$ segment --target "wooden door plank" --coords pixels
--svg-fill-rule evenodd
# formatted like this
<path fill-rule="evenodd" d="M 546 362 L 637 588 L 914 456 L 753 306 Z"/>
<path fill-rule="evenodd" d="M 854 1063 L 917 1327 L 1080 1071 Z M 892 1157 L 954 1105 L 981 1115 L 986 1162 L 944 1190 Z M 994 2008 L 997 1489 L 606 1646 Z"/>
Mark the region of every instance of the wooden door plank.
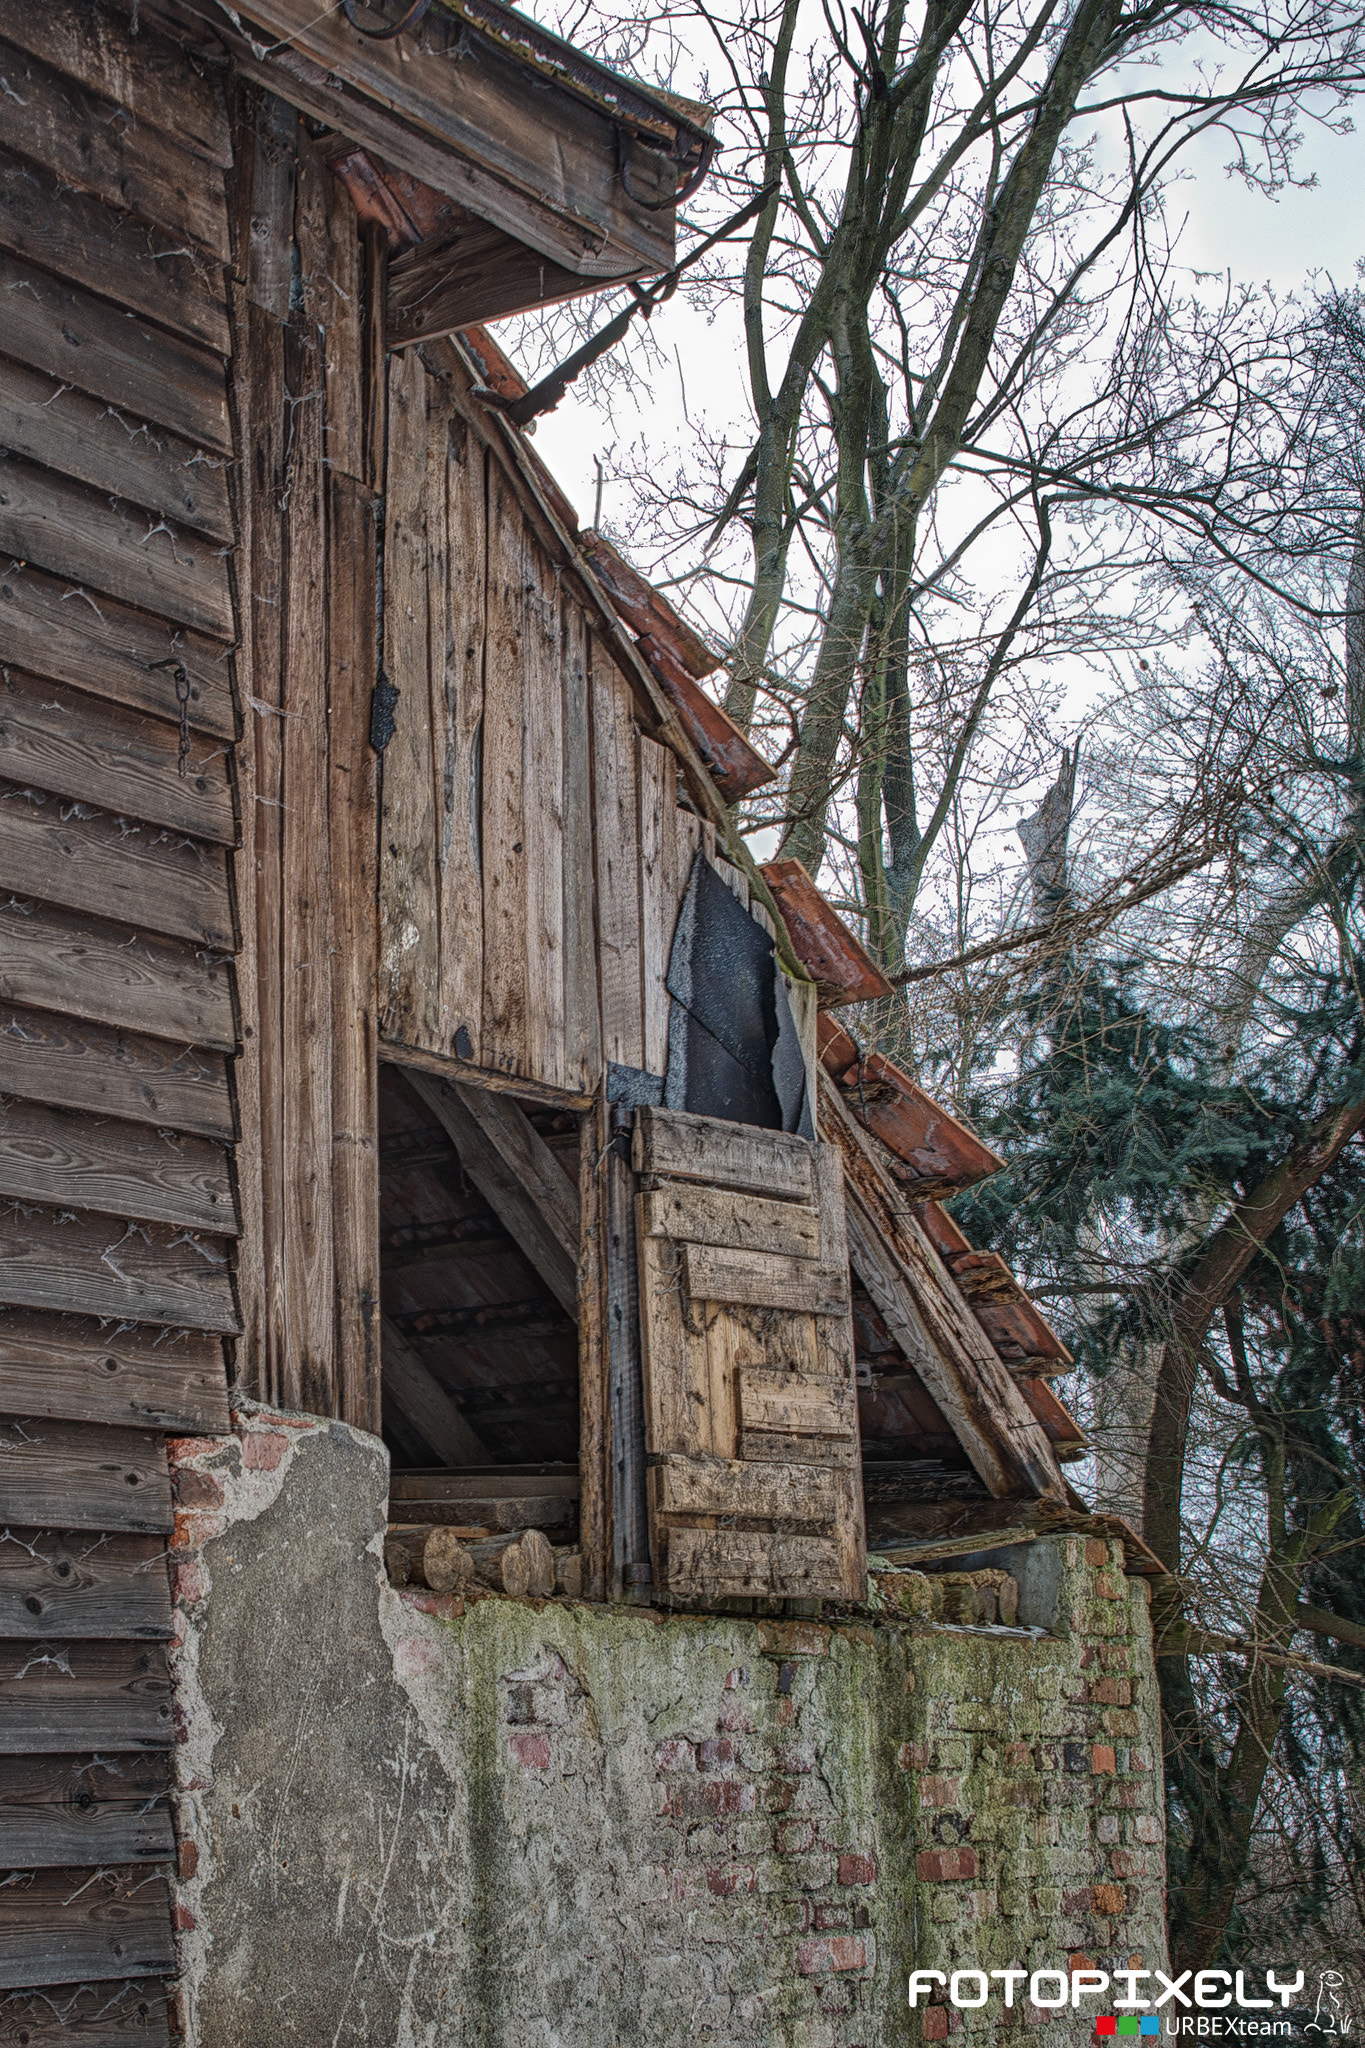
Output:
<path fill-rule="evenodd" d="M 385 1316 L 382 1328 L 384 1391 L 435 1453 L 452 1466 L 487 1463 L 488 1449 L 441 1385 L 438 1379 L 395 1323 Z"/>
<path fill-rule="evenodd" d="M 229 456 L 232 442 L 222 357 L 153 325 L 63 279 L 0 250 L 0 291 L 5 309 L 4 352 L 11 359 L 182 438 L 189 444 Z"/>
<path fill-rule="evenodd" d="M 835 1473 L 828 1468 L 795 1462 L 754 1464 L 738 1459 L 668 1456 L 651 1468 L 651 1491 L 656 1512 L 671 1515 L 714 1515 L 832 1526 L 838 1512 L 839 1496 Z"/>
<path fill-rule="evenodd" d="M 771 1198 L 786 1198 L 809 1204 L 816 1199 L 813 1148 L 799 1137 L 779 1132 L 763 1131 L 719 1119 L 657 1108 L 643 1108 L 637 1114 L 633 1161 L 638 1172 L 696 1181 L 712 1187 L 747 1189 Z"/>
<path fill-rule="evenodd" d="M 703 1602 L 720 1597 L 847 1597 L 839 1547 L 832 1536 L 787 1533 L 776 1540 L 771 1534 L 725 1528 L 708 1529 L 672 1526 L 667 1529 L 668 1588 L 671 1597 Z"/>
<path fill-rule="evenodd" d="M 847 1263 L 842 1268 L 808 1261 L 689 1243 L 683 1251 L 687 1293 L 694 1300 L 786 1310 L 824 1316 L 848 1315 L 850 1302 Z"/>
<path fill-rule="evenodd" d="M 438 713 L 431 692 L 428 579 L 427 428 L 426 373 L 417 349 L 389 357 L 388 419 L 389 427 L 385 541 L 384 673 L 398 693 L 394 731 L 383 754 L 381 804 L 381 1031 L 388 1038 L 445 1052 L 440 1033 L 441 959 L 436 860 L 440 834 L 435 806 Z"/>
<path fill-rule="evenodd" d="M 819 1220 L 816 1211 L 801 1204 L 770 1200 L 728 1188 L 662 1181 L 643 1194 L 643 1228 L 649 1236 L 665 1236 L 677 1241 L 755 1251 L 812 1261 L 820 1258 Z"/>
<path fill-rule="evenodd" d="M 430 439 L 427 452 L 443 455 L 443 473 L 430 479 L 432 514 L 439 528 L 428 556 L 432 719 L 435 778 L 436 873 L 439 908 L 439 1016 L 433 1046 L 483 1062 L 483 986 L 482 765 L 487 597 L 487 455 L 482 443 L 449 407 L 449 387 L 441 387 L 443 433 Z"/>
<path fill-rule="evenodd" d="M 324 325 L 326 458 L 332 476 L 346 475 L 358 482 L 367 481 L 364 393 L 364 314 L 360 226 L 351 195 L 340 178 L 328 175 L 327 183 L 327 262 L 320 277 L 305 277 L 305 290 L 311 290 L 318 319 Z"/>
<path fill-rule="evenodd" d="M 652 1454 L 675 1453 L 688 1456 L 711 1453 L 713 1446 L 709 1372 L 705 1328 L 691 1329 L 683 1318 L 676 1246 L 638 1230 L 643 1383 L 647 1450 Z"/>
<path fill-rule="evenodd" d="M 904 1194 L 894 1188 L 852 1120 L 832 1082 L 820 1075 L 820 1130 L 839 1149 L 845 1177 L 849 1237 L 853 1266 L 896 1339 L 900 1342 L 994 1498 L 1064 1496 L 1064 1482 L 1051 1447 L 1010 1375 L 924 1235 L 905 1212 Z"/>
<path fill-rule="evenodd" d="M 109 1638 L 162 1641 L 174 1633 L 165 1541 L 158 1535 L 99 1532 L 81 1534 L 37 1529 L 29 1531 L 10 1525 L 0 1532 L 0 1636 L 21 1639 Z"/>
<path fill-rule="evenodd" d="M 229 642 L 234 636 L 233 611 L 225 557 L 205 540 L 121 500 L 112 503 L 78 483 L 7 455 L 0 459 L 0 552 L 34 563 L 44 570 Z"/>
<path fill-rule="evenodd" d="M 376 666 L 376 513 L 367 488 L 343 473 L 331 478 L 329 606 L 329 829 L 333 858 L 332 921 L 332 1174 L 333 1261 L 337 1292 L 337 1380 L 341 1418 L 378 1435 L 381 1425 L 381 1366 L 377 1322 L 380 1287 L 379 1257 L 378 1070 L 374 1022 L 378 957 L 377 862 L 377 759 L 369 743 L 369 721 Z"/>
<path fill-rule="evenodd" d="M 0 671 L 0 776 L 225 846 L 236 844 L 237 829 L 224 744 L 171 724 L 130 713 L 97 698 L 28 677 L 5 665 Z"/>
<path fill-rule="evenodd" d="M 80 1984 L 147 1975 L 172 1975 L 177 1967 L 166 1881 L 134 1865 L 128 1871 L 100 1871 L 92 1878 L 86 1870 L 40 1871 L 7 1891 L 5 1916 L 0 1921 L 0 1988 Z"/>
<path fill-rule="evenodd" d="M 102 594 L 99 599 L 24 564 L 12 564 L 0 577 L 0 659 L 35 676 L 71 684 L 83 691 L 158 717 L 179 728 L 182 718 L 192 733 L 203 732 L 230 739 L 237 731 L 227 647 L 122 606 Z"/>
<path fill-rule="evenodd" d="M 57 180 L 6 151 L 0 153 L 0 244 L 16 255 L 70 280 L 225 356 L 229 346 L 221 266 L 178 249 L 176 239 L 131 212 L 116 213 L 96 200 L 64 188 Z"/>
<path fill-rule="evenodd" d="M 447 1130 L 460 1156 L 460 1163 L 560 1304 L 571 1315 L 576 1315 L 579 1221 L 577 1192 L 516 1103 L 492 1091 L 478 1091 L 409 1070 L 407 1083 Z"/>
<path fill-rule="evenodd" d="M 24 1098 L 230 1141 L 234 1135 L 234 1122 L 225 1061 L 220 1053 L 197 1053 L 165 1040 L 82 1022 L 0 1001 L 0 1088 Z"/>
<path fill-rule="evenodd" d="M 169 1533 L 173 1526 L 170 1486 L 163 1438 L 159 1433 L 37 1418 L 0 1422 L 0 1523 L 36 1528 Z"/>
<path fill-rule="evenodd" d="M 0 1100 L 0 1195 L 61 1208 L 92 1209 L 124 1218 L 135 1217 L 233 1236 L 238 1232 L 231 1181 L 223 1148 L 211 1140 L 116 1119 L 92 1119 L 87 1113 L 21 1100 Z M 0 1075 L 5 1071 L 0 1048 Z"/>
<path fill-rule="evenodd" d="M 563 592 L 563 642 L 561 664 L 563 707 L 563 909 L 565 1004 L 564 1034 L 566 1086 L 576 1094 L 595 1090 L 601 1073 L 601 1042 L 596 959 L 596 928 L 593 873 L 593 816 L 588 627 L 582 608 Z"/>
<path fill-rule="evenodd" d="M 83 0 L 45 0 L 40 13 L 23 0 L 0 0 L 0 35 L 128 112 L 133 130 L 149 124 L 210 164 L 226 168 L 232 164 L 231 134 L 221 86 L 213 73 L 198 71 L 180 46 L 142 20 L 134 33 L 128 20 L 112 10 L 90 6 Z"/>
<path fill-rule="evenodd" d="M 157 1428 L 180 1434 L 224 1433 L 230 1426 L 225 1364 L 221 1339 L 183 1331 L 107 1331 L 78 1317 L 29 1315 L 10 1309 L 0 1316 L 0 1414 L 80 1421 L 119 1427 Z"/>
<path fill-rule="evenodd" d="M 236 950 L 224 853 L 153 826 L 141 826 L 115 814 L 95 811 L 13 784 L 0 784 L 0 886 L 75 910 L 150 928 L 209 947 Z"/>
<path fill-rule="evenodd" d="M 227 963 L 208 961 L 190 948 L 130 928 L 98 924 L 32 902 L 0 902 L 0 998 L 100 1023 L 180 1040 L 184 1044 L 230 1051 L 237 1041 Z"/>
<path fill-rule="evenodd" d="M 121 1225 L 116 1219 L 56 1212 L 10 1202 L 0 1205 L 0 1301 L 23 1307 L 138 1320 L 178 1327 L 235 1334 L 239 1327 L 230 1276 L 226 1242 L 152 1223 Z"/>
<path fill-rule="evenodd" d="M 9 2028 L 15 2042 L 27 2041 L 31 2048 L 170 2048 L 167 2004 L 159 1984 L 143 1977 L 120 1985 L 62 1986 L 55 1997 L 45 1991 L 20 1990 L 0 1997 L 0 2028 Z"/>
<path fill-rule="evenodd" d="M 839 1379 L 818 1381 L 794 1374 L 743 1366 L 738 1373 L 739 1412 L 743 1432 L 780 1433 L 794 1437 L 853 1439 L 856 1435 L 856 1401 L 853 1386 Z"/>
<path fill-rule="evenodd" d="M 229 543 L 235 538 L 224 459 L 190 442 L 123 413 L 50 376 L 0 356 L 0 446 L 40 466 L 53 468 L 67 478 L 170 518 L 189 531 Z M 8 343 L 7 328 L 0 339 Z"/>
<path fill-rule="evenodd" d="M 520 504 L 499 464 L 489 468 L 488 533 L 488 614 L 482 757 L 482 816 L 484 976 L 482 1064 L 509 1074 L 533 1074 L 529 1053 L 529 956 L 527 814 L 539 797 L 525 786 L 525 674 L 528 652 L 530 566 L 526 557 L 529 540 Z"/>
<path fill-rule="evenodd" d="M 638 811 L 632 694 L 626 677 L 594 635 L 590 647 L 595 840 L 598 919 L 598 961 L 603 1057 L 609 1062 L 639 1069 L 645 1065 L 642 967 Z"/>

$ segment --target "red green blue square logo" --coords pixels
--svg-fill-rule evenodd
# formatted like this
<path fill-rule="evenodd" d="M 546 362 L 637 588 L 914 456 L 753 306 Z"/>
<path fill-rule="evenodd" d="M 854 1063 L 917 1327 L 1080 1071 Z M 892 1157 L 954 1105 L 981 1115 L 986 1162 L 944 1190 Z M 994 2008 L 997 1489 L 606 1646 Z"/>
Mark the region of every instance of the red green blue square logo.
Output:
<path fill-rule="evenodd" d="M 1141 2016 L 1127 2015 L 1119 2017 L 1112 2015 L 1098 2016 L 1095 2023 L 1096 2036 L 1100 2038 L 1114 2037 L 1155 2036 L 1160 2033 L 1160 2021 L 1156 2015 Z"/>

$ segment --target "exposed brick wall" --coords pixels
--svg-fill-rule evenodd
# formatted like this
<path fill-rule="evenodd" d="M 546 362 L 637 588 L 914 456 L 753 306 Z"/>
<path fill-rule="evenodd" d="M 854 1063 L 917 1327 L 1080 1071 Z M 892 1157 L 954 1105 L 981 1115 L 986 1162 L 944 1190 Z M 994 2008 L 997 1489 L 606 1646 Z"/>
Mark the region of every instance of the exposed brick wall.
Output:
<path fill-rule="evenodd" d="M 561 2048 L 888 2048 L 1037 2022 L 1030 2040 L 1072 2047 L 1076 2017 L 907 2008 L 908 1970 L 1162 1963 L 1160 1818 L 1152 1752 L 1156 1713 L 1144 1596 L 1106 1546 L 1054 1538 L 1055 1630 L 1049 1636 L 890 1617 L 830 1627 L 393 1591 L 382 1568 L 383 1453 L 360 1433 L 252 1412 L 233 1438 L 176 1451 L 184 2020 L 191 2048 L 257 2048 L 264 2038 L 518 2048 L 541 2040 Z"/>

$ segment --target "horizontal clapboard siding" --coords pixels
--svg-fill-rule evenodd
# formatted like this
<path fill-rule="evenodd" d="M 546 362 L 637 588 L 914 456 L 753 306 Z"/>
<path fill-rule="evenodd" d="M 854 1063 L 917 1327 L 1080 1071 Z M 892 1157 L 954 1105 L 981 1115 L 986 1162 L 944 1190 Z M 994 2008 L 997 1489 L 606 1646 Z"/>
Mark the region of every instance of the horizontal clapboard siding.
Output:
<path fill-rule="evenodd" d="M 29 1102 L 0 1100 L 0 1194 L 132 1218 L 147 1219 L 230 1235 L 237 1232 L 235 1208 L 224 1148 L 203 1138 Z"/>
<path fill-rule="evenodd" d="M 197 1050 L 124 1029 L 115 1029 L 0 1000 L 0 1060 L 7 1090 L 33 1101 L 52 1103 L 230 1141 L 234 1127 L 226 1063 L 221 1053 Z"/>
<path fill-rule="evenodd" d="M 0 1203 L 0 1301 L 23 1307 L 58 1310 L 235 1334 L 239 1327 L 229 1268 L 228 1241 L 149 1222 L 120 1223 L 117 1218 L 43 1208 L 11 1201 Z"/>
<path fill-rule="evenodd" d="M 92 1021 L 162 1035 L 183 1045 L 231 1050 L 236 1042 L 231 983 L 226 963 L 145 930 L 87 920 L 37 902 L 0 898 L 0 997 Z"/>
<path fill-rule="evenodd" d="M 170 2048 L 167 2003 L 160 1986 L 143 1979 L 121 1984 L 69 1985 L 42 1991 L 22 1990 L 0 1998 L 0 2040 L 8 2039 L 27 2048 Z"/>
<path fill-rule="evenodd" d="M 6 1890 L 5 1914 L 0 1919 L 0 1987 L 85 1983 L 144 1974 L 173 1973 L 175 1960 L 165 1881 L 135 1866 L 126 1871 L 40 1870 Z"/>
<path fill-rule="evenodd" d="M 236 732 L 228 648 L 223 644 L 121 605 L 104 593 L 97 599 L 39 571 L 26 561 L 10 564 L 0 575 L 0 660 L 41 677 L 68 684 L 179 725 L 182 716 L 190 729 L 228 738 Z"/>
<path fill-rule="evenodd" d="M 174 1743 L 172 1689 L 165 1651 L 161 1645 L 128 1641 L 53 1639 L 49 1641 L 0 1641 L 0 1754 L 66 1753 L 85 1746 L 103 1754 L 171 1747 Z"/>
<path fill-rule="evenodd" d="M 7 1525 L 167 1534 L 173 1527 L 170 1485 L 161 1435 L 148 1430 L 112 1429 L 65 1421 L 32 1419 L 0 1422 L 0 1485 L 3 1489 Z"/>
<path fill-rule="evenodd" d="M 161 1753 L 105 1759 L 95 1755 L 0 1757 L 0 1869 L 165 1862 L 175 1853 L 167 1796 L 170 1779 L 168 1755 Z M 0 2021 L 0 2043 L 6 2038 Z"/>
<path fill-rule="evenodd" d="M 222 1340 L 196 1331 L 147 1328 L 111 1330 L 78 1315 L 44 1316 L 11 1309 L 0 1315 L 0 1415 L 82 1421 L 117 1427 L 154 1428 L 178 1434 L 217 1434 L 230 1427 Z"/>
<path fill-rule="evenodd" d="M 78 1531 L 25 1530 L 11 1526 L 0 1532 L 0 1636 L 36 1640 L 54 1636 L 164 1641 L 172 1636 L 170 1588 L 165 1563 L 165 1542 L 160 1535 Z"/>

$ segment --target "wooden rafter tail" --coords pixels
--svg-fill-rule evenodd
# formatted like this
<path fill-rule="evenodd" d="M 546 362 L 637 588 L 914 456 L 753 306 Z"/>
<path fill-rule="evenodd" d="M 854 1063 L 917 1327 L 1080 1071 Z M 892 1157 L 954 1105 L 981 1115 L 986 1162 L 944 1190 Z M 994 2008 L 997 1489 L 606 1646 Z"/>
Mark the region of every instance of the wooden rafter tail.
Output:
<path fill-rule="evenodd" d="M 1032 1377 L 1040 1371 L 1065 1369 L 1073 1363 L 1072 1354 L 997 1255 L 976 1253 L 954 1219 L 935 1201 L 924 1201 L 917 1214 L 926 1234 L 952 1272 L 999 1353 L 1015 1371 Z"/>
<path fill-rule="evenodd" d="M 853 1039 L 827 1013 L 819 1019 L 818 1043 L 822 1067 L 838 1087 L 852 1115 L 890 1153 L 889 1171 L 925 1204 L 967 1188 L 1002 1168 L 1004 1161 L 890 1061 L 875 1052 L 861 1058 Z M 945 1258 L 953 1251 L 971 1252 L 968 1241 L 959 1234 L 951 1248 L 935 1239 L 936 1247 Z"/>
<path fill-rule="evenodd" d="M 817 988 L 822 1009 L 890 996 L 893 987 L 842 919 L 834 911 L 800 861 L 788 858 L 765 863 L 761 870 L 780 909 L 795 948 Z"/>
<path fill-rule="evenodd" d="M 579 541 L 601 583 L 623 621 L 638 637 L 651 639 L 666 647 L 687 674 L 699 682 L 720 667 L 720 656 L 687 624 L 671 603 L 619 554 L 612 544 L 594 529 L 584 529 Z"/>
<path fill-rule="evenodd" d="M 1028 1406 L 1044 1430 L 1060 1462 L 1068 1462 L 1084 1457 L 1090 1448 L 1088 1439 L 1081 1427 L 1043 1378 L 1016 1374 L 1016 1382 Z"/>

